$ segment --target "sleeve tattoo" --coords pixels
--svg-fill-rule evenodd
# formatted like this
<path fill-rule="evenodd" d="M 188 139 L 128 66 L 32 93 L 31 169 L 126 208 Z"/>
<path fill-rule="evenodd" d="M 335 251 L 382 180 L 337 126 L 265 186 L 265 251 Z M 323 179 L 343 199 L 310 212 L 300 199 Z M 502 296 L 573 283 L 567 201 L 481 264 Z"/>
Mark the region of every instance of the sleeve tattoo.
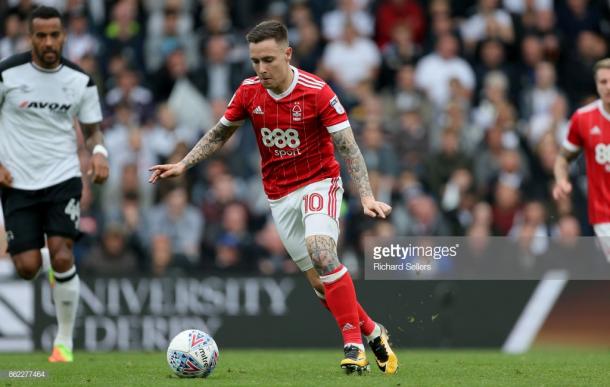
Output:
<path fill-rule="evenodd" d="M 102 132 L 101 132 L 99 123 L 88 124 L 80 123 L 81 131 L 82 131 L 86 147 L 91 152 L 96 145 L 103 144 L 104 141 Z"/>
<path fill-rule="evenodd" d="M 219 150 L 234 133 L 237 130 L 238 126 L 226 126 L 219 122 L 201 138 L 193 148 L 184 158 L 181 162 L 189 168 L 201 161 L 207 158 Z"/>
<path fill-rule="evenodd" d="M 367 169 L 362 155 L 353 135 L 352 129 L 348 127 L 346 129 L 331 133 L 334 143 L 340 153 L 344 159 L 350 176 L 356 184 L 361 198 L 373 195 L 369 180 Z"/>

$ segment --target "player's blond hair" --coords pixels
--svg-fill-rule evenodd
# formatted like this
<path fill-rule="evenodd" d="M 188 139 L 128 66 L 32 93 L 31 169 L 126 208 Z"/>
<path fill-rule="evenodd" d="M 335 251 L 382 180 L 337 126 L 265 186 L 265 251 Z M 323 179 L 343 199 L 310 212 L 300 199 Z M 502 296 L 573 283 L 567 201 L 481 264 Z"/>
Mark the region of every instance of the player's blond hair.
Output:
<path fill-rule="evenodd" d="M 598 70 L 603 69 L 610 69 L 610 58 L 605 58 L 596 62 L 593 69 L 594 76 L 596 79 Z"/>

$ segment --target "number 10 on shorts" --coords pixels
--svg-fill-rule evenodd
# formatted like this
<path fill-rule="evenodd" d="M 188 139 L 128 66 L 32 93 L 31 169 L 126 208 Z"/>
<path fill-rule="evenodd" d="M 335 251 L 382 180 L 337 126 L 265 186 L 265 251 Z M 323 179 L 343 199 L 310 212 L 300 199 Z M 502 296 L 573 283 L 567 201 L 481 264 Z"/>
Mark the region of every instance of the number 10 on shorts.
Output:
<path fill-rule="evenodd" d="M 318 193 L 312 193 L 304 196 L 303 199 L 304 203 L 305 213 L 313 212 L 317 212 L 321 211 L 324 206 L 323 196 Z"/>
<path fill-rule="evenodd" d="M 332 218 L 337 219 L 337 211 L 341 204 L 341 196 L 343 191 L 340 184 L 340 180 L 337 176 L 336 178 L 329 178 L 319 182 L 314 183 L 307 187 L 306 194 L 301 196 L 303 203 L 303 215 L 315 213 L 323 213 L 328 215 Z"/>

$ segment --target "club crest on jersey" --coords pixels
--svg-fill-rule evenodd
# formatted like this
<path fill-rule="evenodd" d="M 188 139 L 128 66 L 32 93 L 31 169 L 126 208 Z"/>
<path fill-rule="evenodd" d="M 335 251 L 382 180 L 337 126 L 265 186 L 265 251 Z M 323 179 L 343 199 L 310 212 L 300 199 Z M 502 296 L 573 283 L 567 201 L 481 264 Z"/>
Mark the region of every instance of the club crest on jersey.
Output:
<path fill-rule="evenodd" d="M 53 102 L 37 101 L 29 101 L 25 100 L 27 101 L 23 101 L 18 105 L 22 109 L 47 109 L 53 112 L 68 112 L 71 107 L 71 104 L 62 104 Z"/>
<path fill-rule="evenodd" d="M 299 106 L 297 102 L 293 107 L 292 110 L 292 117 L 293 121 L 301 121 L 302 117 L 302 111 L 300 105 Z"/>
<path fill-rule="evenodd" d="M 338 98 L 339 97 L 335 96 L 330 100 L 330 104 L 335 110 L 338 114 L 343 114 L 345 113 L 345 109 L 344 108 L 338 99 Z"/>

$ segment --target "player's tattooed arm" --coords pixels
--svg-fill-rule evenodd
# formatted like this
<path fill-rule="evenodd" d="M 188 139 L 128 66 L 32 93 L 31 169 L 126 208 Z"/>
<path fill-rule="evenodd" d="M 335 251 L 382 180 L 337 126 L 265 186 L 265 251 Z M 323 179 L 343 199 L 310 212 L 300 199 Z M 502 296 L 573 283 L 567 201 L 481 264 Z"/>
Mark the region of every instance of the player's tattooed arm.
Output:
<path fill-rule="evenodd" d="M 221 148 L 235 132 L 239 126 L 227 126 L 219 122 L 203 136 L 193 148 L 184 158 L 181 162 L 183 164 L 188 168 L 209 157 Z"/>
<path fill-rule="evenodd" d="M 100 129 L 99 123 L 94 123 L 90 124 L 80 123 L 81 131 L 82 131 L 86 147 L 91 153 L 96 145 L 103 145 L 104 141 L 103 135 Z"/>
<path fill-rule="evenodd" d="M 367 216 L 385 218 L 391 213 L 391 206 L 385 203 L 375 200 L 371 187 L 365 162 L 360 150 L 354 138 L 352 129 L 350 127 L 331 134 L 335 145 L 345 160 L 349 174 L 356 185 L 360 196 L 364 212 Z"/>
<path fill-rule="evenodd" d="M 306 237 L 306 246 L 315 268 L 319 275 L 323 275 L 333 271 L 340 266 L 340 263 L 337 254 L 337 250 L 335 242 L 330 236 L 322 235 L 315 235 Z"/>
<path fill-rule="evenodd" d="M 345 160 L 347 168 L 351 178 L 356 184 L 361 198 L 368 197 L 372 197 L 373 195 L 369 180 L 368 173 L 364 159 L 353 135 L 352 129 L 349 126 L 348 128 L 335 132 L 331 134 L 334 143 L 339 152 Z"/>

